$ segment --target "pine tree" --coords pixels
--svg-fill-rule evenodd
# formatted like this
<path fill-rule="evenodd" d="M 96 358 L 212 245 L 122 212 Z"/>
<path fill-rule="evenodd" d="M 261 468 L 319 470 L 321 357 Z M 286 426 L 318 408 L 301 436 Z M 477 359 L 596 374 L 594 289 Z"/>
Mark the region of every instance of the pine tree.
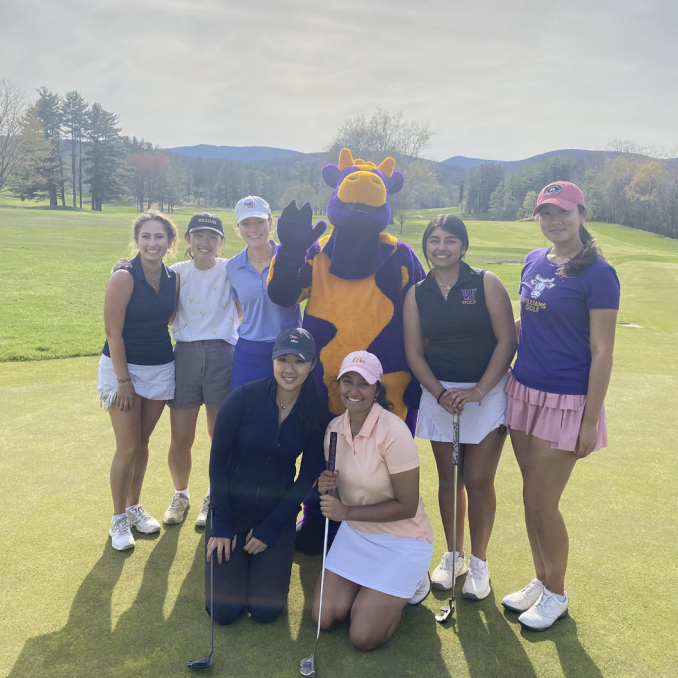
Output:
<path fill-rule="evenodd" d="M 63 125 L 71 144 L 71 168 L 73 203 L 73 207 L 76 207 L 76 178 L 78 179 L 79 197 L 79 205 L 82 209 L 82 144 L 88 104 L 78 91 L 69 91 L 62 102 L 61 109 Z M 77 167 L 76 172 L 76 160 L 78 160 Z"/>
<path fill-rule="evenodd" d="M 51 208 L 57 206 L 57 196 L 61 196 L 62 206 L 65 206 L 63 160 L 61 152 L 61 127 L 62 123 L 61 102 L 59 95 L 51 92 L 44 86 L 38 89 L 39 98 L 36 104 L 36 112 L 44 128 L 46 138 L 50 140 L 51 148 L 51 170 L 49 178 L 49 195 Z"/>
<path fill-rule="evenodd" d="M 22 130 L 16 161 L 8 182 L 8 189 L 22 200 L 43 199 L 50 194 L 52 170 L 52 144 L 45 134 L 45 130 L 37 114 L 35 105 L 28 111 Z"/>
<path fill-rule="evenodd" d="M 87 115 L 85 131 L 88 147 L 85 154 L 88 165 L 88 176 L 85 182 L 90 185 L 92 210 L 101 211 L 104 202 L 109 202 L 124 196 L 126 192 L 123 181 L 127 173 L 122 162 L 124 150 L 120 135 L 119 120 L 118 116 L 105 110 L 100 104 L 96 103 L 91 106 Z"/>

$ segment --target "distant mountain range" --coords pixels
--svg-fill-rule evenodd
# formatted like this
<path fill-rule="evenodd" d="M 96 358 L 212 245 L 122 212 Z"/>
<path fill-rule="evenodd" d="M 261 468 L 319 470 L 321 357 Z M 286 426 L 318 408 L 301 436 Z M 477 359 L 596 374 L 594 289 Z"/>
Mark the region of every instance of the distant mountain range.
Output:
<path fill-rule="evenodd" d="M 240 147 L 199 144 L 201 145 L 170 148 L 163 150 L 191 157 L 198 157 L 212 159 L 224 159 L 252 163 L 265 167 L 293 168 L 297 166 L 321 165 L 337 161 L 324 152 L 304 153 L 288 149 L 268 147 Z M 579 160 L 598 158 L 602 161 L 617 153 L 611 152 L 580 149 L 559 149 L 516 161 L 504 161 L 454 156 L 441 162 L 430 161 L 441 185 L 457 185 L 466 171 L 485 163 L 502 164 L 507 175 L 525 165 L 537 163 L 545 159 L 557 156 L 573 158 Z M 678 158 L 668 161 L 671 166 L 678 167 Z"/>
<path fill-rule="evenodd" d="M 220 159 L 235 160 L 245 162 L 253 162 L 265 160 L 276 157 L 283 156 L 304 155 L 294 150 L 277 148 L 252 146 L 248 147 L 218 146 L 203 144 L 198 145 L 163 149 L 167 151 L 180 154 L 190 157 L 198 157 L 210 159 Z"/>
<path fill-rule="evenodd" d="M 514 161 L 503 161 L 473 158 L 469 158 L 464 156 L 455 156 L 442 161 L 443 164 L 467 170 L 485 163 L 490 163 L 501 164 L 504 168 L 506 173 L 509 174 L 515 171 L 524 165 L 535 164 L 543 160 L 553 157 L 567 157 L 582 160 L 588 157 L 592 154 L 602 154 L 609 155 L 609 152 L 597 151 L 593 151 L 582 149 L 560 149 L 529 157 L 525 159 Z"/>

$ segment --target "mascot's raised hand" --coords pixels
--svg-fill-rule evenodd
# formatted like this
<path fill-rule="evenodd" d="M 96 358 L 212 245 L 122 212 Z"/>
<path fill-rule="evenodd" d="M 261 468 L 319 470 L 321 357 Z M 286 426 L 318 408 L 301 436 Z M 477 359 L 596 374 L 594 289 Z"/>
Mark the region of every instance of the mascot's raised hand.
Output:
<path fill-rule="evenodd" d="M 301 208 L 297 208 L 296 201 L 292 200 L 283 210 L 277 221 L 277 234 L 281 245 L 284 249 L 299 255 L 305 255 L 307 250 L 322 236 L 326 229 L 325 221 L 319 221 L 314 227 L 312 221 L 313 215 L 310 203 L 306 202 Z"/>

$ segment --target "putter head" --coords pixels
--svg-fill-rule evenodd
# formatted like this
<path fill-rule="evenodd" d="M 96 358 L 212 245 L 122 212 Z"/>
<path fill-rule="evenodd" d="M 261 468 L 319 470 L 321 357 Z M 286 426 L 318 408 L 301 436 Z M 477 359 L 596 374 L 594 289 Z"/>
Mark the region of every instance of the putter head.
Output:
<path fill-rule="evenodd" d="M 301 660 L 300 665 L 300 672 L 302 676 L 315 676 L 315 663 L 314 654 L 312 654 L 307 657 Z"/>
<path fill-rule="evenodd" d="M 187 667 L 190 668 L 206 668 L 211 666 L 211 656 L 201 659 L 193 660 L 189 661 Z"/>
<path fill-rule="evenodd" d="M 455 609 L 454 603 L 451 599 L 448 605 L 440 608 L 442 613 L 441 615 L 436 615 L 435 618 L 437 622 L 443 624 L 449 621 L 453 614 Z"/>

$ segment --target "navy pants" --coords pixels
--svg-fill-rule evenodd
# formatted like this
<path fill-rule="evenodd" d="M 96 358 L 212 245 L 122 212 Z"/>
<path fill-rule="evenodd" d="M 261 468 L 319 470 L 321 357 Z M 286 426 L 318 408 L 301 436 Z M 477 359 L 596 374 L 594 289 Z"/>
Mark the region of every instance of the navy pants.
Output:
<path fill-rule="evenodd" d="M 280 532 L 274 546 L 270 546 L 261 553 L 250 556 L 243 548 L 247 532 L 238 533 L 236 549 L 231 553 L 230 560 L 219 565 L 214 551 L 214 621 L 220 624 L 229 624 L 235 622 L 246 610 L 257 622 L 268 623 L 275 621 L 284 609 L 287 603 L 294 552 L 295 536 L 295 521 L 291 520 Z M 210 564 L 205 560 L 205 603 L 207 612 L 210 613 Z M 209 535 L 211 531 L 210 513 L 204 534 Z"/>
<path fill-rule="evenodd" d="M 234 349 L 231 373 L 231 392 L 240 385 L 273 376 L 272 353 L 275 342 L 259 341 L 251 341 L 239 338 Z"/>

